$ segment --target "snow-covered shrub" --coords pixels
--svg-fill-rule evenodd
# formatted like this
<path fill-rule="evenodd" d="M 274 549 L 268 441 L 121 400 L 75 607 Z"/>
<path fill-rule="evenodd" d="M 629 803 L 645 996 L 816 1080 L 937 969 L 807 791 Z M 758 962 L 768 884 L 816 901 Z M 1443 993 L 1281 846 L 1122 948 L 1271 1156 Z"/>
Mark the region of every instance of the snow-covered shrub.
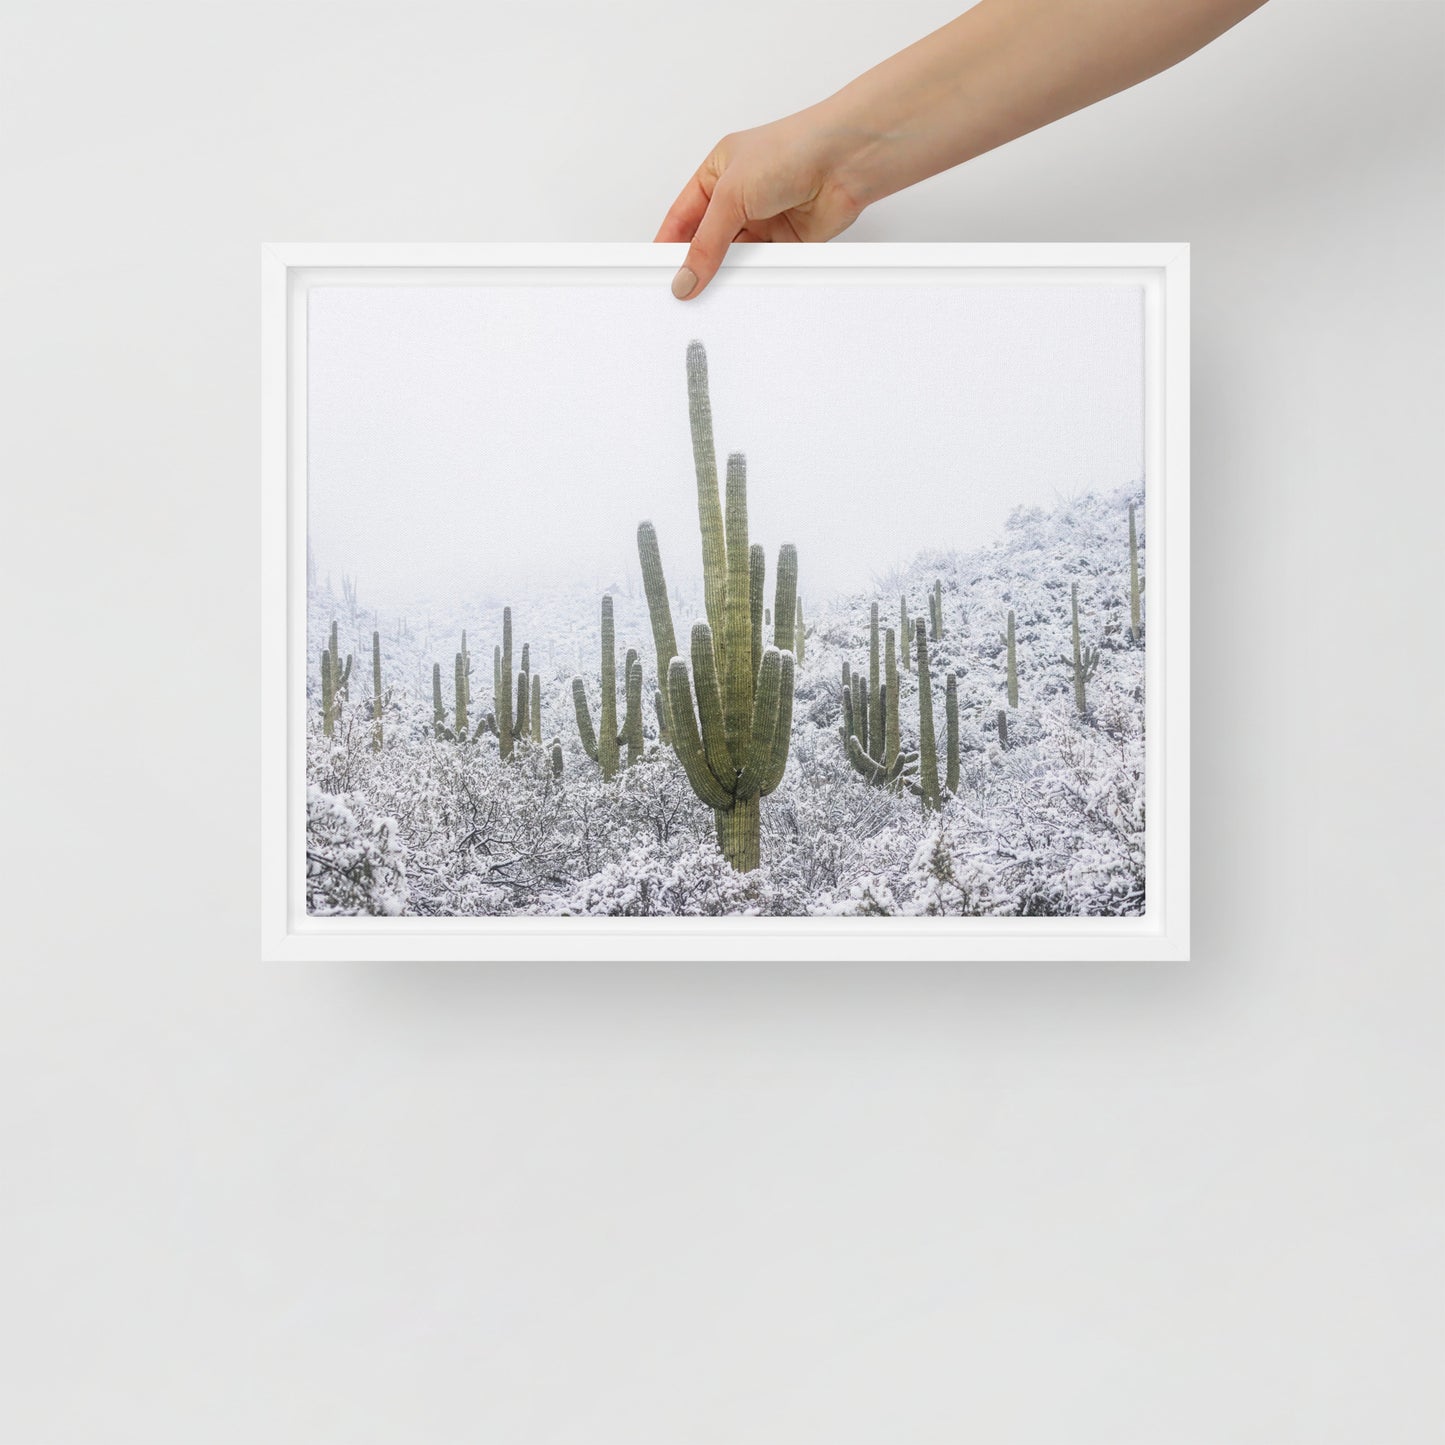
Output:
<path fill-rule="evenodd" d="M 332 795 L 312 785 L 307 794 L 307 911 L 316 914 L 401 915 L 407 907 L 406 849 L 391 818 L 370 818 L 366 804 L 352 795 Z"/>
<path fill-rule="evenodd" d="M 689 844 L 677 849 L 653 841 L 634 845 L 625 856 L 579 884 L 555 909 L 559 914 L 625 916 L 706 916 L 769 913 L 770 891 L 764 868 L 740 874 L 729 865 L 718 847 Z"/>

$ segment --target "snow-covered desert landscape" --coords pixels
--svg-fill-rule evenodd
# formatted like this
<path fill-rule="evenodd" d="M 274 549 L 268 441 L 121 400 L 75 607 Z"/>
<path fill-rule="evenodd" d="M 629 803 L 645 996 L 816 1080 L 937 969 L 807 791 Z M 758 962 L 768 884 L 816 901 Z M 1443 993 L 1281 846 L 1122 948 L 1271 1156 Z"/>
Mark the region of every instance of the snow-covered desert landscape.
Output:
<path fill-rule="evenodd" d="M 358 291 L 313 297 L 306 654 L 307 909 L 318 916 L 1129 916 L 1145 909 L 1145 538 L 1137 292 L 994 288 L 934 294 L 733 292 L 718 342 L 679 338 L 680 309 L 622 293 Z"/>
<path fill-rule="evenodd" d="M 699 800 L 673 748 L 659 740 L 656 657 L 641 585 L 612 593 L 618 731 L 627 721 L 626 652 L 636 650 L 642 667 L 641 752 L 630 764 L 624 739 L 612 778 L 583 750 L 572 679 L 581 677 L 592 719 L 600 714 L 601 597 L 581 586 L 511 604 L 513 665 L 527 648 L 528 702 L 541 702 L 503 763 L 497 731 L 493 651 L 501 644 L 503 603 L 491 601 L 443 615 L 379 616 L 341 579 L 316 578 L 310 592 L 311 676 L 308 739 L 308 906 L 314 913 L 635 915 L 762 914 L 1137 915 L 1144 905 L 1144 645 L 1131 634 L 1129 503 L 1136 502 L 1139 573 L 1144 574 L 1143 498 L 1119 491 L 1016 512 L 995 545 L 971 553 L 925 553 L 904 570 L 803 609 L 805 637 L 795 676 L 790 745 L 781 782 L 760 802 L 760 867 L 739 873 L 722 856 L 712 809 Z M 869 781 L 850 760 L 842 735 L 844 666 L 868 685 L 872 604 L 878 604 L 881 631 L 901 632 L 901 613 L 924 622 L 939 798 L 918 797 L 914 767 L 893 783 Z M 897 664 L 899 753 L 919 749 L 919 670 Z M 326 734 L 320 661 L 334 621 L 349 683 L 334 696 L 331 735 Z M 1071 588 L 1077 586 L 1083 657 L 1098 650 L 1081 715 L 1076 705 Z M 956 678 L 957 788 L 948 789 L 948 678 Z M 458 735 L 456 663 L 465 631 L 469 663 L 465 729 Z M 1008 703 L 1008 614 L 1014 613 L 1017 706 Z M 933 588 L 942 599 L 942 635 L 928 639 Z M 381 667 L 380 752 L 372 664 L 375 639 Z M 703 614 L 702 597 L 674 598 L 678 618 Z"/>

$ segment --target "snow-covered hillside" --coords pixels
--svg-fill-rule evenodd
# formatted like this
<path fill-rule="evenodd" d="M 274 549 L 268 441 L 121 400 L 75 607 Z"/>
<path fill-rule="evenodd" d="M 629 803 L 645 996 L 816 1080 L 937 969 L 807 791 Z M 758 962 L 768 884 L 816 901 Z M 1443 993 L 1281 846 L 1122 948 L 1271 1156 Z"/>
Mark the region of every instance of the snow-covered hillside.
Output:
<path fill-rule="evenodd" d="M 501 638 L 501 600 L 482 596 L 473 609 L 373 615 L 327 579 L 312 583 L 308 602 L 309 907 L 317 913 L 506 914 L 858 914 L 1121 915 L 1141 912 L 1144 899 L 1144 642 L 1130 636 L 1128 503 L 1137 503 L 1140 569 L 1145 570 L 1142 494 L 1123 491 L 1015 513 L 995 545 L 972 553 L 930 553 L 864 589 L 814 606 L 808 596 L 806 539 L 800 539 L 800 589 L 810 630 L 797 676 L 790 755 L 782 784 L 762 802 L 762 868 L 735 874 L 717 849 L 713 814 L 698 801 L 675 755 L 656 738 L 656 661 L 645 601 L 636 580 L 613 586 L 618 657 L 635 646 L 643 663 L 645 756 L 605 783 L 578 739 L 571 678 L 582 676 L 594 717 L 598 715 L 601 581 L 512 600 L 514 669 L 525 641 L 540 685 L 543 742 L 502 763 L 493 735 L 463 746 L 434 735 L 433 664 L 439 664 L 447 725 L 454 723 L 454 662 L 464 627 L 472 666 L 469 728 L 493 706 L 492 650 Z M 881 626 L 899 628 L 901 597 L 912 617 L 927 617 L 934 582 L 942 584 L 943 636 L 929 645 L 939 771 L 944 772 L 946 674 L 958 675 L 960 769 L 958 792 L 933 813 L 910 790 L 872 785 L 848 762 L 841 735 L 843 663 L 867 672 L 870 604 L 879 603 Z M 323 735 L 319 662 L 333 620 L 354 668 L 330 738 Z M 1078 586 L 1082 647 L 1100 650 L 1082 718 L 1074 705 L 1070 585 Z M 918 747 L 918 677 L 900 673 L 899 711 L 904 750 Z M 383 747 L 373 750 L 372 629 L 382 642 Z M 1004 630 L 1009 609 L 1015 612 L 1019 706 L 1007 708 Z M 680 639 L 703 606 L 696 586 L 673 597 Z M 554 776 L 552 741 L 561 743 L 561 778 Z M 998 734 L 999 709 L 1007 713 L 1007 745 Z M 695 554 L 696 536 L 670 542 Z"/>

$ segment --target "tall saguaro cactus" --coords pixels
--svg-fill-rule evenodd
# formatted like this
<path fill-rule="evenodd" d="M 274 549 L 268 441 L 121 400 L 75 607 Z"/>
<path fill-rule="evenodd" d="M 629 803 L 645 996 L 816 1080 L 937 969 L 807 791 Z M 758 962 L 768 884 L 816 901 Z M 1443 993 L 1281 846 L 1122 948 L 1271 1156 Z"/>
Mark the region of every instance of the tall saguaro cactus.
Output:
<path fill-rule="evenodd" d="M 378 630 L 374 630 L 372 641 L 373 685 L 373 723 L 372 750 L 377 753 L 383 750 L 383 705 L 380 636 Z"/>
<path fill-rule="evenodd" d="M 805 649 L 807 630 L 805 623 L 802 599 L 799 595 L 796 605 L 796 620 L 794 634 L 794 645 L 793 649 L 797 666 L 801 668 L 805 659 Z"/>
<path fill-rule="evenodd" d="M 1087 714 L 1086 684 L 1096 671 L 1100 655 L 1098 647 L 1081 647 L 1077 582 L 1071 585 L 1072 633 L 1072 664 L 1076 710 L 1081 717 Z"/>
<path fill-rule="evenodd" d="M 531 727 L 530 740 L 535 745 L 540 746 L 543 740 L 541 717 L 541 679 L 539 674 L 533 674 L 531 679 L 530 706 L 529 710 Z"/>
<path fill-rule="evenodd" d="M 1006 646 L 1006 678 L 1008 702 L 1010 707 L 1018 708 L 1018 690 L 1016 660 L 1016 630 L 1014 609 L 1009 609 L 1007 616 L 1006 632 L 1004 639 Z"/>
<path fill-rule="evenodd" d="M 657 653 L 659 677 L 667 676 L 664 711 L 671 741 L 697 797 L 714 811 L 719 844 L 729 863 L 740 873 L 758 867 L 761 860 L 760 801 L 778 786 L 785 771 L 791 734 L 795 662 L 792 650 L 797 606 L 797 554 L 790 544 L 780 548 L 773 610 L 774 645 L 762 646 L 763 583 L 748 536 L 746 462 L 739 452 L 727 457 L 725 498 L 719 498 L 705 349 L 695 340 L 687 351 L 687 384 L 702 543 L 706 620 L 695 623 L 691 636 L 691 666 L 679 655 L 655 529 L 649 521 L 639 526 L 639 553 Z"/>
<path fill-rule="evenodd" d="M 1130 564 L 1130 630 L 1132 641 L 1137 645 L 1142 637 L 1142 593 L 1144 589 L 1144 580 L 1140 576 L 1138 556 L 1135 504 L 1131 502 L 1128 507 Z"/>

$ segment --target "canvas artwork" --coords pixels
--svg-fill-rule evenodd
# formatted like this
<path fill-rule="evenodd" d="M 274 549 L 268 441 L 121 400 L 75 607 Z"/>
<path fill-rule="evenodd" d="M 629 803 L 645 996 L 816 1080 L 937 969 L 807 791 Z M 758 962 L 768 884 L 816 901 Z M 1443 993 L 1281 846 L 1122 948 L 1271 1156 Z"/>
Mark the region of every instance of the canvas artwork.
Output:
<path fill-rule="evenodd" d="M 656 286 L 327 285 L 307 295 L 305 905 L 308 915 L 440 918 L 658 916 L 1132 918 L 1145 910 L 1146 663 L 1149 639 L 1143 294 L 1137 285 L 720 286 L 695 305 L 680 306 Z"/>

